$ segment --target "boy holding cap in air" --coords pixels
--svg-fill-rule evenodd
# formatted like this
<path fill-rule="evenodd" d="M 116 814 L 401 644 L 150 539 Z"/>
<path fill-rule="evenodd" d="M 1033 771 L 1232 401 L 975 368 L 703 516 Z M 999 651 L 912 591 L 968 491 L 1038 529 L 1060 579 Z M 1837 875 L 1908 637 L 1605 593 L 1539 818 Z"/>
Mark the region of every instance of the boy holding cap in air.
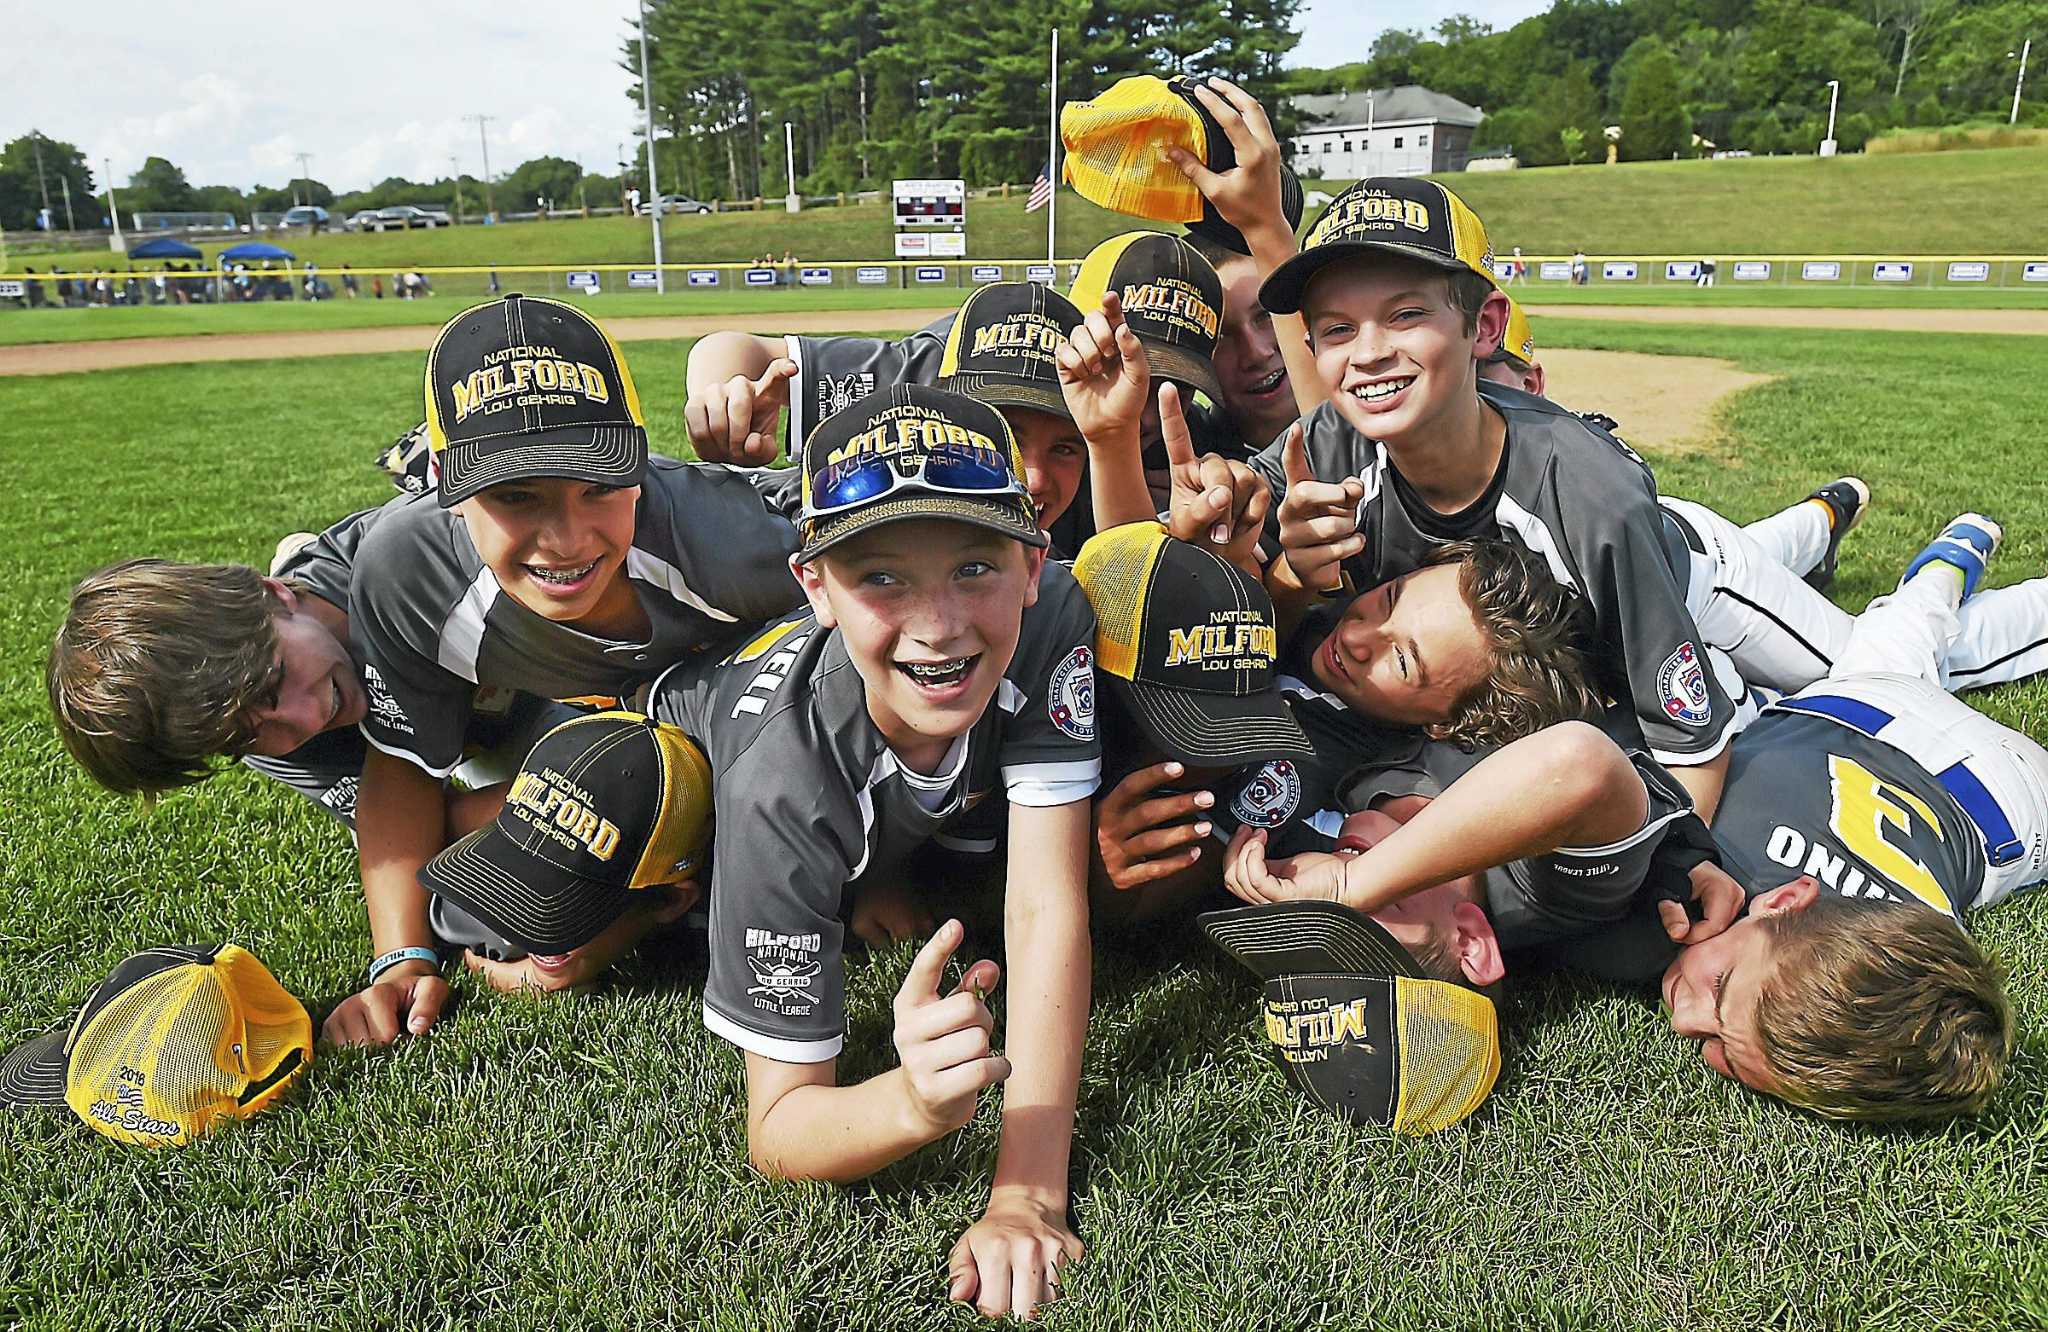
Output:
<path fill-rule="evenodd" d="M 444 326 L 427 358 L 426 397 L 430 442 L 439 460 L 439 488 L 389 505 L 357 552 L 351 583 L 351 624 L 364 649 L 366 759 L 357 804 L 358 845 L 376 960 L 366 988 L 334 1009 L 323 1030 L 329 1040 L 378 1044 L 429 1028 L 447 999 L 418 870 L 451 839 L 442 779 L 457 762 L 478 687 L 521 691 L 545 698 L 622 694 L 740 625 L 785 611 L 801 595 L 786 571 L 795 536 L 741 473 L 649 457 L 639 401 L 622 354 L 600 327 L 571 305 L 515 295 L 467 310 Z"/>
<path fill-rule="evenodd" d="M 1048 560 L 1005 418 L 994 407 L 939 390 L 904 384 L 859 402 L 816 428 L 802 450 L 802 547 L 791 560 L 810 609 L 770 625 L 714 668 L 685 661 L 660 678 L 642 699 L 646 713 L 695 737 L 716 771 L 705 1024 L 745 1052 L 749 1157 L 767 1174 L 850 1182 L 964 1126 L 983 1088 L 1005 1085 L 1001 1144 L 988 1211 L 952 1250 L 950 1293 L 991 1313 L 1027 1313 L 1053 1293 L 1056 1265 L 1081 1253 L 1065 1222 L 1067 1167 L 1090 983 L 1085 874 L 1090 801 L 1101 771 L 1095 728 L 1092 612 L 1069 573 Z M 846 1035 L 842 915 L 861 881 L 895 873 L 909 854 L 979 802 L 1008 797 L 1008 884 L 1004 904 L 1010 1020 L 1004 1056 L 993 1053 L 993 1019 L 983 999 L 1005 970 L 981 960 L 948 992 L 941 983 L 963 929 L 950 919 L 921 948 L 894 1003 L 898 1065 L 855 1085 L 840 1086 L 835 1065 Z"/>

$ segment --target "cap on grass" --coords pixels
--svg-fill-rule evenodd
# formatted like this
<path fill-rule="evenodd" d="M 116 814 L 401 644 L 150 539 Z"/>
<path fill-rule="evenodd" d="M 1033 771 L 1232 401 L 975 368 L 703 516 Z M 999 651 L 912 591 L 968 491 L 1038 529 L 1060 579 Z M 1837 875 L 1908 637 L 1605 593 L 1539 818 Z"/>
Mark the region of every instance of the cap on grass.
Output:
<path fill-rule="evenodd" d="M 639 484 L 649 451 L 644 418 L 625 359 L 610 335 L 580 310 L 562 302 L 513 294 L 468 309 L 443 326 L 428 354 L 425 382 L 428 439 L 439 473 L 439 502 L 446 508 L 508 480 L 559 477 L 621 487 Z"/>

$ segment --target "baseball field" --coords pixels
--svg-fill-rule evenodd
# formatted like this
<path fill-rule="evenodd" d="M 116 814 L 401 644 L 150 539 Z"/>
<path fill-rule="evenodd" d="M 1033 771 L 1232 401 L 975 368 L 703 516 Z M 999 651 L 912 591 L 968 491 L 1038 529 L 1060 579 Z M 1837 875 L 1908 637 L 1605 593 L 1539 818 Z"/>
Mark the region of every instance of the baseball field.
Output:
<path fill-rule="evenodd" d="M 1931 1131 L 1847 1129 L 1790 1111 L 1721 1080 L 1659 1018 L 1652 995 L 1556 980 L 1518 989 L 1505 1007 L 1507 1062 L 1497 1094 L 1463 1125 L 1421 1141 L 1336 1124 L 1288 1090 L 1255 1023 L 1257 990 L 1190 931 L 1100 944 L 1074 1166 L 1074 1220 L 1089 1252 L 1045 1317 L 1048 1328 L 1490 1327 L 1511 1328 L 2048 1328 L 2048 897 L 2036 892 L 1982 913 L 1972 930 L 2009 969 L 2020 1042 L 2010 1078 L 1983 1117 Z M 981 1320 L 944 1300 L 944 1252 L 980 1208 L 997 1135 L 992 1101 L 968 1130 L 851 1189 L 765 1183 L 746 1166 L 740 1060 L 698 1017 L 704 967 L 685 936 L 671 955 L 629 962 L 599 993 L 533 1003 L 457 981 L 458 1011 L 429 1037 L 377 1052 L 323 1050 L 287 1105 L 174 1155 L 121 1147 L 56 1114 L 0 1116 L 0 1322 L 27 1327 L 401 1327 L 458 1317 L 499 1326 L 973 1327 Z M 0 1047 L 63 1021 L 118 959 L 154 942 L 226 940 L 248 946 L 316 1012 L 354 990 L 370 946 L 349 839 L 285 788 L 237 770 L 146 811 L 93 788 L 52 735 L 40 670 L 69 585 L 85 570 L 134 554 L 264 563 L 276 538 L 389 496 L 370 453 L 419 417 L 418 352 L 314 355 L 0 378 L 10 476 L 0 511 L 17 544 L 0 581 L 0 864 L 14 966 L 0 973 Z M 1560 355 L 1559 399 L 1613 411 L 1656 463 L 1661 487 L 1748 521 L 1852 470 L 1873 482 L 1876 508 L 1846 546 L 1835 597 L 1853 608 L 1891 587 L 1903 562 L 1952 514 L 1981 507 L 2010 533 L 1992 582 L 2038 576 L 2048 564 L 2048 497 L 2037 474 L 2048 395 L 2040 337 L 1919 330 L 1724 326 L 1538 316 L 1537 338 Z M 847 1078 L 881 1069 L 904 951 L 852 962 Z M 650 339 L 629 348 L 659 451 L 680 453 L 684 341 Z M 1974 700 L 2009 726 L 2048 735 L 2048 686 L 2027 682 Z M 34 315 L 45 319 L 188 314 L 142 310 Z M 731 313 L 765 329 L 783 310 L 760 305 Z M 901 327 L 904 316 L 869 307 L 868 327 Z"/>

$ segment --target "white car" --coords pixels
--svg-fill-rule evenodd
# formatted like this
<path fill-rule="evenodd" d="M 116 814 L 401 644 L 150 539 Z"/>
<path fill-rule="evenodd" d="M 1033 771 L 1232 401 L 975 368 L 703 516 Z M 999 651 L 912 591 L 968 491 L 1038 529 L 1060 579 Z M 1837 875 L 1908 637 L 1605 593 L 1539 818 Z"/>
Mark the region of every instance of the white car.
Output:
<path fill-rule="evenodd" d="M 361 209 L 350 215 L 342 224 L 346 231 L 356 231 L 377 229 L 379 211 L 375 209 Z"/>
<path fill-rule="evenodd" d="M 650 216 L 658 202 L 661 210 L 664 214 L 688 213 L 707 215 L 714 211 L 710 204 L 687 196 L 660 196 L 658 201 L 643 201 L 638 208 L 639 216 Z"/>
<path fill-rule="evenodd" d="M 391 229 L 433 228 L 452 225 L 452 221 L 446 212 L 425 209 L 414 205 L 396 205 L 377 210 L 375 221 L 367 224 L 365 229 L 380 231 Z"/>

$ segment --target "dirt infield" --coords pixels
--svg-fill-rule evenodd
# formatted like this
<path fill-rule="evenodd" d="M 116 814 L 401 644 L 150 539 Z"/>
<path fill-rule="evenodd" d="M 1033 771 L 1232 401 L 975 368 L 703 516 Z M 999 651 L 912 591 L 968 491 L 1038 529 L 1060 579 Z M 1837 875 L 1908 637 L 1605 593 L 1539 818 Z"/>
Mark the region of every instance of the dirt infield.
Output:
<path fill-rule="evenodd" d="M 286 358 L 427 350 L 439 330 L 434 324 L 396 327 L 126 339 L 92 342 L 33 344 L 0 348 L 0 375 L 34 375 L 193 362 Z M 838 333 L 884 329 L 915 329 L 953 311 L 951 307 L 928 309 L 855 310 L 776 315 L 768 333 Z M 605 320 L 605 327 L 620 341 L 658 340 L 698 336 L 747 324 L 747 316 L 728 314 L 715 316 L 653 316 Z"/>
<path fill-rule="evenodd" d="M 1618 421 L 1620 434 L 1633 445 L 1666 450 L 1696 448 L 1712 442 L 1717 434 L 1712 418 L 1715 408 L 1729 394 L 1769 381 L 1771 377 L 1740 370 L 1723 359 L 1553 348 L 1540 354 L 1547 375 L 1546 394 L 1559 403 L 1596 407 Z"/>
<path fill-rule="evenodd" d="M 427 349 L 437 329 L 431 325 L 403 327 L 135 339 L 0 347 L 0 375 L 35 375 L 190 362 L 338 355 Z M 2048 310 L 1924 310 L 1578 305 L 1536 305 L 1527 307 L 1533 315 L 1559 318 L 1796 328 L 2048 335 Z M 777 314 L 772 332 L 822 333 L 917 328 L 951 311 L 936 308 Z M 747 324 L 747 315 L 652 316 L 606 320 L 607 326 L 620 341 L 689 337 Z"/>

